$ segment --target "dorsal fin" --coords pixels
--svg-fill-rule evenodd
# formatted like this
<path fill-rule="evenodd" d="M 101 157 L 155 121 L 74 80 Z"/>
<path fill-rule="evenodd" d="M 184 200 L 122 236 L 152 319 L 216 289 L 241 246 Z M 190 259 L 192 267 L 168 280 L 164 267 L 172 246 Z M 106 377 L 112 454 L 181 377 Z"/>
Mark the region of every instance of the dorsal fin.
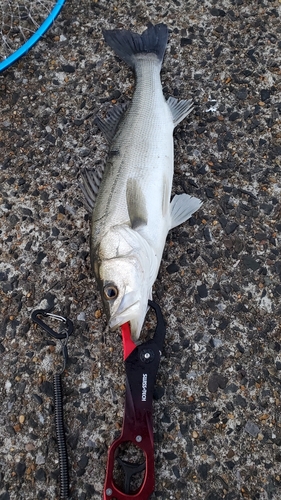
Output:
<path fill-rule="evenodd" d="M 99 117 L 95 118 L 94 122 L 104 134 L 108 142 L 111 143 L 115 135 L 117 129 L 121 120 L 126 112 L 130 104 L 131 103 L 127 102 L 122 104 L 114 106 L 109 112 L 105 120 L 103 120 Z"/>
<path fill-rule="evenodd" d="M 193 109 L 193 103 L 192 99 L 188 100 L 179 100 L 173 97 L 169 97 L 167 101 L 167 103 L 169 107 L 173 117 L 174 127 L 176 127 Z"/>
<path fill-rule="evenodd" d="M 82 178 L 83 184 L 80 184 L 80 187 L 85 197 L 84 202 L 87 209 L 90 213 L 93 210 L 100 184 L 102 179 L 104 168 L 100 168 L 99 170 L 90 170 L 85 168 L 82 173 Z"/>

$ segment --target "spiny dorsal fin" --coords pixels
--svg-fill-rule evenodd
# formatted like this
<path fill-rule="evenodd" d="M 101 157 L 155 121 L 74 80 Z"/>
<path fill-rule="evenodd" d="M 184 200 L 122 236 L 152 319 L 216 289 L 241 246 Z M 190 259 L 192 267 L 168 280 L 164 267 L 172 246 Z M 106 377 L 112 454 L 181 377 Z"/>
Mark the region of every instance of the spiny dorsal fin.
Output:
<path fill-rule="evenodd" d="M 131 103 L 127 102 L 122 104 L 114 106 L 109 112 L 105 120 L 98 117 L 95 118 L 94 122 L 104 134 L 108 142 L 111 143 L 115 135 L 117 129 L 121 120 L 126 112 L 130 104 Z"/>
<path fill-rule="evenodd" d="M 193 213 L 199 209 L 202 204 L 201 200 L 195 197 L 191 197 L 190 195 L 184 193 L 180 195 L 175 195 L 170 204 L 171 229 L 181 224 L 191 217 Z"/>
<path fill-rule="evenodd" d="M 132 229 L 135 229 L 143 225 L 147 224 L 147 212 L 145 198 L 137 180 L 133 178 L 129 178 L 127 182 L 126 191 L 126 195 L 127 207 Z"/>
<path fill-rule="evenodd" d="M 188 100 L 179 100 L 173 97 L 169 97 L 167 101 L 167 103 L 171 111 L 173 117 L 174 127 L 176 127 L 193 109 L 193 103 L 192 99 Z"/>
<path fill-rule="evenodd" d="M 82 173 L 82 178 L 83 184 L 80 184 L 80 187 L 84 195 L 84 203 L 88 211 L 92 213 L 101 181 L 104 169 L 104 168 L 95 171 L 85 168 Z"/>

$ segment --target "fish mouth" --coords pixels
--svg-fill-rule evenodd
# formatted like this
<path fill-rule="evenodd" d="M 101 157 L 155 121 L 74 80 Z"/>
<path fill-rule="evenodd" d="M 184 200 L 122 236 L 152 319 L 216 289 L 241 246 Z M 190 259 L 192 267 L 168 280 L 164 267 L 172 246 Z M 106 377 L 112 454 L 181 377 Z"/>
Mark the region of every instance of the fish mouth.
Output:
<path fill-rule="evenodd" d="M 115 330 L 119 327 L 128 322 L 130 323 L 130 329 L 132 338 L 137 338 L 139 334 L 139 330 L 141 326 L 140 321 L 141 314 L 140 301 L 139 297 L 136 298 L 136 292 L 131 291 L 124 295 L 118 307 L 116 312 L 112 314 L 111 318 L 109 320 L 109 326 L 111 330 Z"/>
<path fill-rule="evenodd" d="M 139 302 L 139 297 L 136 297 L 136 292 L 132 291 L 128 291 L 130 292 L 125 293 L 122 298 L 120 302 L 117 306 L 116 310 L 114 310 L 114 305 L 111 311 L 111 316 L 109 320 L 109 325 L 111 329 L 115 329 L 130 320 L 130 317 L 134 316 L 136 312 L 137 305 Z"/>
<path fill-rule="evenodd" d="M 118 317 L 113 319 L 113 321 L 109 323 L 110 328 L 112 331 L 116 331 L 119 327 L 121 328 L 124 324 L 128 323 L 129 325 L 131 339 L 135 342 L 139 339 L 140 334 L 142 325 L 143 324 L 139 322 L 137 318 L 132 318 L 130 319 L 122 316 L 122 318 Z"/>
<path fill-rule="evenodd" d="M 133 303 L 121 311 L 119 307 L 116 313 L 111 318 L 109 321 L 109 325 L 110 329 L 115 330 L 122 325 L 127 322 L 130 322 L 130 326 L 132 326 L 131 323 L 132 319 L 132 315 L 134 315 L 134 310 L 139 302 L 138 300 Z"/>
<path fill-rule="evenodd" d="M 148 299 L 144 301 L 144 296 L 134 290 L 135 291 L 130 291 L 125 294 L 116 309 L 111 311 L 111 315 L 108 320 L 109 327 L 113 331 L 120 327 L 124 324 L 129 322 L 130 325 L 131 337 L 134 341 L 138 340 L 145 318 L 146 313 L 148 308 L 147 301 Z"/>

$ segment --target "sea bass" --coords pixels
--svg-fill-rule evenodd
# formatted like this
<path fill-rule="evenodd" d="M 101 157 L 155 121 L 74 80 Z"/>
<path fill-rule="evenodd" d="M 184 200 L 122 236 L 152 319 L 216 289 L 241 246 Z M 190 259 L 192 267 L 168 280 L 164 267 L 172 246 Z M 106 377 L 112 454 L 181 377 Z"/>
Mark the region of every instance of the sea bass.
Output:
<path fill-rule="evenodd" d="M 173 128 L 193 110 L 192 100 L 178 100 L 172 97 L 166 101 L 163 95 L 160 77 L 160 72 L 168 38 L 168 27 L 164 24 L 150 25 L 141 35 L 127 30 L 112 30 L 103 32 L 105 40 L 118 56 L 134 69 L 136 77 L 136 86 L 130 106 L 115 107 L 104 122 L 98 118 L 97 123 L 110 144 L 107 162 L 102 176 L 90 170 L 85 170 L 83 181 L 86 201 L 92 212 L 90 246 L 92 267 L 99 287 L 110 328 L 114 329 L 129 321 L 133 340 L 138 340 L 146 314 L 148 301 L 152 294 L 152 287 L 157 276 L 168 231 L 172 228 L 186 221 L 201 205 L 200 200 L 187 194 L 175 195 L 170 203 L 173 174 Z"/>

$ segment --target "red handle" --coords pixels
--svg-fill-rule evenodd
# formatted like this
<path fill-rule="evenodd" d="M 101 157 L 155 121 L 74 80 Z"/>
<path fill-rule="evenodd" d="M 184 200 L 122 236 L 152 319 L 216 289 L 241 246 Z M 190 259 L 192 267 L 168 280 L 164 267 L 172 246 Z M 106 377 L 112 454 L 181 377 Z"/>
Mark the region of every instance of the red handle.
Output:
<path fill-rule="evenodd" d="M 126 359 L 136 347 L 136 344 L 132 341 L 131 337 L 130 324 L 128 321 L 121 326 L 122 339 L 123 343 L 123 352 L 124 360 L 126 360 Z"/>
<path fill-rule="evenodd" d="M 122 432 L 120 437 L 115 440 L 109 448 L 106 476 L 104 488 L 104 500 L 148 500 L 154 489 L 154 449 L 152 425 L 152 414 L 148 411 L 143 414 L 139 414 L 138 410 L 135 406 L 135 402 L 132 399 L 132 395 L 129 389 L 130 385 L 127 379 L 127 385 L 125 407 Z M 144 465 L 124 462 L 120 461 L 122 464 L 126 482 L 126 472 L 127 474 L 127 486 L 129 489 L 130 480 L 131 476 L 145 469 L 144 477 L 140 487 L 131 494 L 120 490 L 116 485 L 114 481 L 114 463 L 117 458 L 119 446 L 125 443 L 131 443 L 142 450 L 145 460 Z M 136 345 L 131 338 L 130 326 L 129 322 L 121 326 L 124 356 L 125 361 L 136 348 Z"/>
<path fill-rule="evenodd" d="M 129 322 L 122 326 L 122 331 L 126 377 L 126 392 L 123 424 L 121 436 L 113 442 L 109 449 L 103 500 L 148 500 L 153 492 L 155 482 L 153 428 L 152 409 L 153 391 L 160 360 L 160 344 L 152 338 L 137 347 L 131 339 Z M 118 455 L 118 449 L 123 444 L 134 446 L 143 452 L 144 460 L 142 464 L 123 460 Z M 131 491 L 131 478 L 137 474 L 144 473 L 144 477 L 136 490 Z M 122 486 L 115 484 L 119 481 L 114 474 L 117 469 L 113 467 L 116 461 L 124 473 L 124 480 Z M 155 338 L 159 338 L 159 333 L 156 329 Z"/>
<path fill-rule="evenodd" d="M 153 492 L 155 480 L 154 475 L 154 456 L 153 441 L 151 444 L 150 436 L 132 436 L 130 431 L 121 436 L 113 442 L 109 449 L 108 457 L 107 469 L 104 490 L 104 500 L 148 500 Z M 114 464 L 118 447 L 123 443 L 128 441 L 132 442 L 136 446 L 137 446 L 144 452 L 145 458 L 145 473 L 143 481 L 139 489 L 130 494 L 131 493 L 125 493 L 116 486 L 113 476 Z M 141 441 L 137 441 L 141 438 Z M 135 464 L 137 469 L 137 464 Z"/>

